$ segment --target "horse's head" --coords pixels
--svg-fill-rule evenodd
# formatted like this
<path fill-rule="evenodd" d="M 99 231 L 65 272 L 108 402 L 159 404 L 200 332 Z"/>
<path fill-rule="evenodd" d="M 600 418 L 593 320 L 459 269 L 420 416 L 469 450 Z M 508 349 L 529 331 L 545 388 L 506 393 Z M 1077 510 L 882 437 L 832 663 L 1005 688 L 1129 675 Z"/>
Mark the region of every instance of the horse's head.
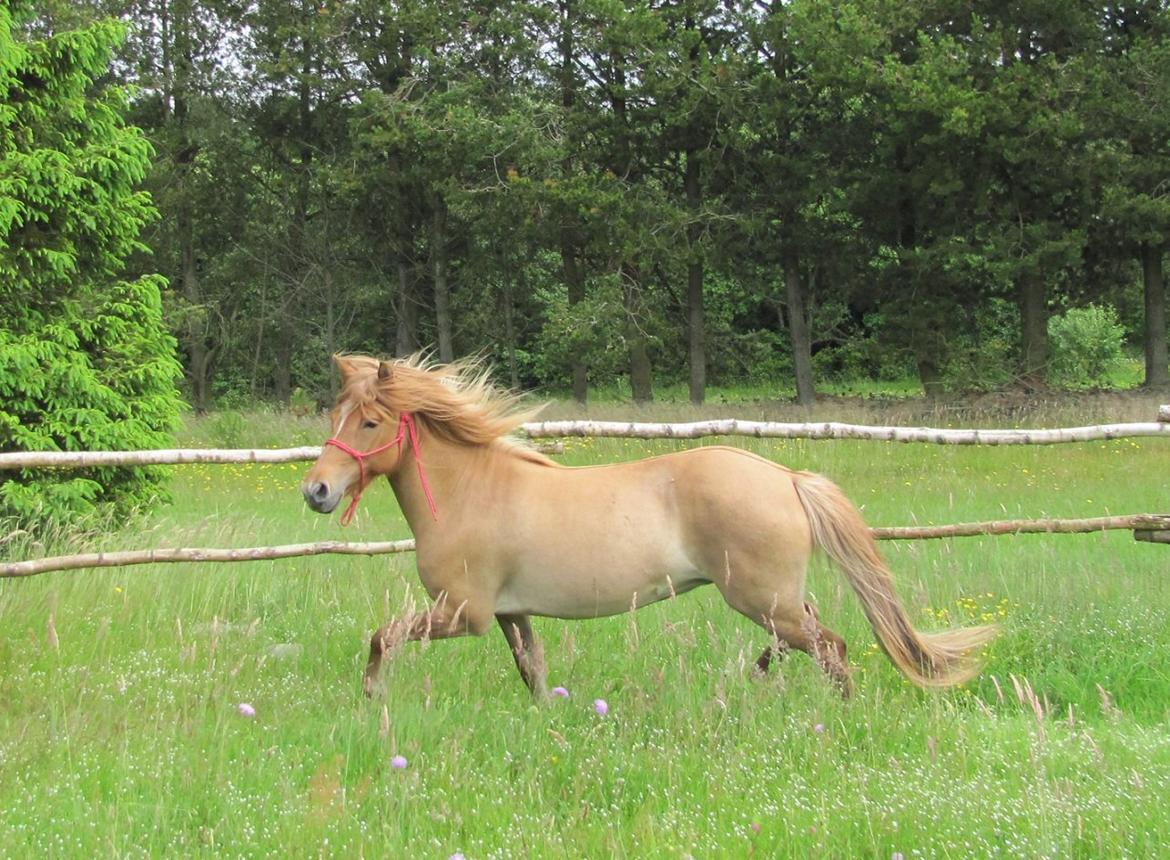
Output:
<path fill-rule="evenodd" d="M 338 356 L 333 359 L 342 376 L 342 389 L 331 415 L 332 435 L 302 482 L 302 493 L 309 507 L 320 513 L 331 513 L 348 492 L 354 500 L 342 521 L 348 521 L 363 490 L 376 477 L 393 473 L 401 461 L 404 441 L 413 430 L 409 414 L 396 414 L 381 404 L 376 396 L 378 389 L 391 385 L 394 372 L 393 365 L 368 359 L 360 360 Z"/>

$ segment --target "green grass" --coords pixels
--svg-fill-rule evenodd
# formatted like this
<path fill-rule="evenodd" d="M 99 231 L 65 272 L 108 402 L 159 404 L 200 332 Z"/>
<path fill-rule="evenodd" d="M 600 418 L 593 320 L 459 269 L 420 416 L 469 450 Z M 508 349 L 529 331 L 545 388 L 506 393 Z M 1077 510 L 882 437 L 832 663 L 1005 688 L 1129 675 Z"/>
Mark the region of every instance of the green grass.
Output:
<path fill-rule="evenodd" d="M 405 647 L 386 671 L 387 698 L 367 702 L 358 685 L 369 635 L 390 608 L 424 598 L 409 556 L 366 559 L 335 557 L 237 565 L 178 565 L 52 574 L 0 586 L 0 856 L 169 856 L 510 857 L 786 857 L 1165 856 L 1170 758 L 1170 550 L 1117 532 L 1082 536 L 1027 536 L 883 545 L 909 609 L 924 628 L 994 618 L 1003 625 L 982 678 L 954 692 L 926 694 L 907 685 L 882 656 L 842 575 L 821 564 L 809 587 L 825 621 L 849 641 L 856 682 L 855 699 L 842 703 L 805 656 L 795 654 L 763 681 L 749 673 L 763 637 L 707 588 L 630 616 L 587 622 L 537 619 L 553 683 L 568 687 L 572 697 L 533 707 L 499 635 Z M 733 440 L 780 462 L 829 474 L 862 506 L 872 525 L 952 522 L 1013 516 L 1083 516 L 1164 510 L 1170 448 L 1161 440 L 995 449 L 867 443 Z M 407 536 L 390 491 L 382 484 L 366 493 L 359 522 L 347 532 L 305 509 L 297 490 L 301 466 L 176 468 L 175 503 L 134 528 L 102 538 L 103 547 L 257 544 L 344 537 L 357 540 Z M 626 460 L 679 447 L 679 443 L 577 439 L 562 458 L 572 464 Z M 271 416 L 243 416 L 248 439 L 273 444 L 320 440 L 323 424 Z M 212 443 L 217 430 L 197 421 L 187 439 Z M 611 706 L 603 720 L 590 707 L 598 696 Z M 406 770 L 389 766 L 395 753 L 408 757 Z M 241 701 L 255 706 L 254 719 L 237 712 Z"/>

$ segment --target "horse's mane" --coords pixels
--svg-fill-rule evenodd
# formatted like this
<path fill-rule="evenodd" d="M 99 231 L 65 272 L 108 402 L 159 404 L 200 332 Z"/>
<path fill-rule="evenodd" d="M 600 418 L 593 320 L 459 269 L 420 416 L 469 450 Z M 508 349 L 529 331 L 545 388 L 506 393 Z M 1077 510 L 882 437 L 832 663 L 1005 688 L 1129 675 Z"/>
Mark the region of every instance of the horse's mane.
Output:
<path fill-rule="evenodd" d="M 368 356 L 338 355 L 334 359 L 343 370 L 344 383 L 337 403 L 350 402 L 366 411 L 392 417 L 408 411 L 433 433 L 449 441 L 473 446 L 499 444 L 525 459 L 552 464 L 551 460 L 523 443 L 506 437 L 539 412 L 544 406 L 524 408 L 519 395 L 502 390 L 492 383 L 489 369 L 482 360 L 472 358 L 441 365 L 421 351 L 409 357 L 385 361 L 393 372 L 387 380 L 378 378 L 379 360 Z"/>

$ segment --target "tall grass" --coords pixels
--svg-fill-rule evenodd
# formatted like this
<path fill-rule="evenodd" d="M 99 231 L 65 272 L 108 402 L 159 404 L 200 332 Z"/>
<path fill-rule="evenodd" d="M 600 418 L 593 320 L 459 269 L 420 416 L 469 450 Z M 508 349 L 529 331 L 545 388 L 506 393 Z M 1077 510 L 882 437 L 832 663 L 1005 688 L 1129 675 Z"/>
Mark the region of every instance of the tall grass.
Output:
<path fill-rule="evenodd" d="M 910 611 L 923 628 L 993 619 L 1003 626 L 980 680 L 950 692 L 929 695 L 907 685 L 884 660 L 842 575 L 821 564 L 809 582 L 823 619 L 849 641 L 857 695 L 843 703 L 807 658 L 794 654 L 763 680 L 749 671 L 764 638 L 707 589 L 622 617 L 583 623 L 537 619 L 553 683 L 571 696 L 533 707 L 499 635 L 405 647 L 387 668 L 385 699 L 365 701 L 358 683 L 369 634 L 395 607 L 424 598 L 409 557 L 329 557 L 235 566 L 181 565 L 56 574 L 0 584 L 0 856 L 262 856 L 529 857 L 719 857 L 1156 856 L 1164 852 L 1170 770 L 1170 548 L 1112 534 L 1008 537 L 883 545 Z M 732 440 L 785 464 L 824 472 L 842 485 L 874 525 L 1165 511 L 1170 448 L 1161 440 L 997 449 L 871 443 Z M 340 536 L 336 520 L 308 513 L 296 492 L 303 466 L 186 466 L 174 470 L 175 505 L 102 542 L 109 547 L 287 542 Z M 682 443 L 578 439 L 562 458 L 570 465 L 625 460 L 673 449 Z M 383 539 L 408 535 L 387 486 L 370 489 L 351 539 Z M 290 431 L 283 416 L 243 416 L 249 427 L 278 445 L 320 440 L 325 428 L 312 420 Z M 597 697 L 610 704 L 603 718 L 590 705 Z"/>

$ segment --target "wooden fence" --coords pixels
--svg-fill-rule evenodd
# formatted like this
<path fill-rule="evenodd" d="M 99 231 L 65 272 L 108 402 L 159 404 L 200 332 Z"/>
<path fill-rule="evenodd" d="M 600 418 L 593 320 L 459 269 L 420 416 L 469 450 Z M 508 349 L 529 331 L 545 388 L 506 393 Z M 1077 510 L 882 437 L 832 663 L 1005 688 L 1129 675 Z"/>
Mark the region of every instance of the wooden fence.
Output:
<path fill-rule="evenodd" d="M 693 439 L 721 436 L 796 439 L 861 439 L 892 442 L 973 445 L 1055 444 L 1139 437 L 1170 437 L 1170 406 L 1161 406 L 1156 422 L 1098 425 L 1058 429 L 968 430 L 866 426 L 833 422 L 793 423 L 745 421 L 733 419 L 672 424 L 664 423 L 596 421 L 552 421 L 524 424 L 522 429 L 531 439 L 598 437 Z M 414 541 L 402 541 L 363 543 L 332 541 L 260 547 L 152 549 L 78 554 L 0 564 L 0 578 L 26 577 L 51 571 L 178 562 L 236 562 L 330 554 L 373 555 L 414 551 Z M 317 445 L 283 449 L 172 449 L 125 452 L 0 452 L 0 470 L 118 466 L 254 463 L 288 463 L 315 459 L 322 451 Z M 1137 540 L 1170 544 L 1170 515 L 1138 514 L 1095 518 L 1008 520 L 929 526 L 872 528 L 876 540 L 934 539 L 980 535 L 1082 533 L 1119 529 L 1131 530 Z"/>
<path fill-rule="evenodd" d="M 530 422 L 520 428 L 530 439 L 561 439 L 573 437 L 664 439 L 690 440 L 720 436 L 821 440 L 846 439 L 912 443 L 975 445 L 1057 444 L 1141 437 L 1170 437 L 1170 405 L 1160 407 L 1157 421 L 1098 425 L 1053 429 L 947 429 L 867 426 L 834 422 L 790 423 L 750 421 L 729 419 L 683 423 L 665 423 L 579 420 Z M 318 445 L 281 449 L 166 449 L 142 451 L 57 452 L 0 452 L 0 470 L 47 468 L 80 468 L 102 466 L 125 466 L 250 463 L 288 463 L 315 459 L 323 450 Z"/>

